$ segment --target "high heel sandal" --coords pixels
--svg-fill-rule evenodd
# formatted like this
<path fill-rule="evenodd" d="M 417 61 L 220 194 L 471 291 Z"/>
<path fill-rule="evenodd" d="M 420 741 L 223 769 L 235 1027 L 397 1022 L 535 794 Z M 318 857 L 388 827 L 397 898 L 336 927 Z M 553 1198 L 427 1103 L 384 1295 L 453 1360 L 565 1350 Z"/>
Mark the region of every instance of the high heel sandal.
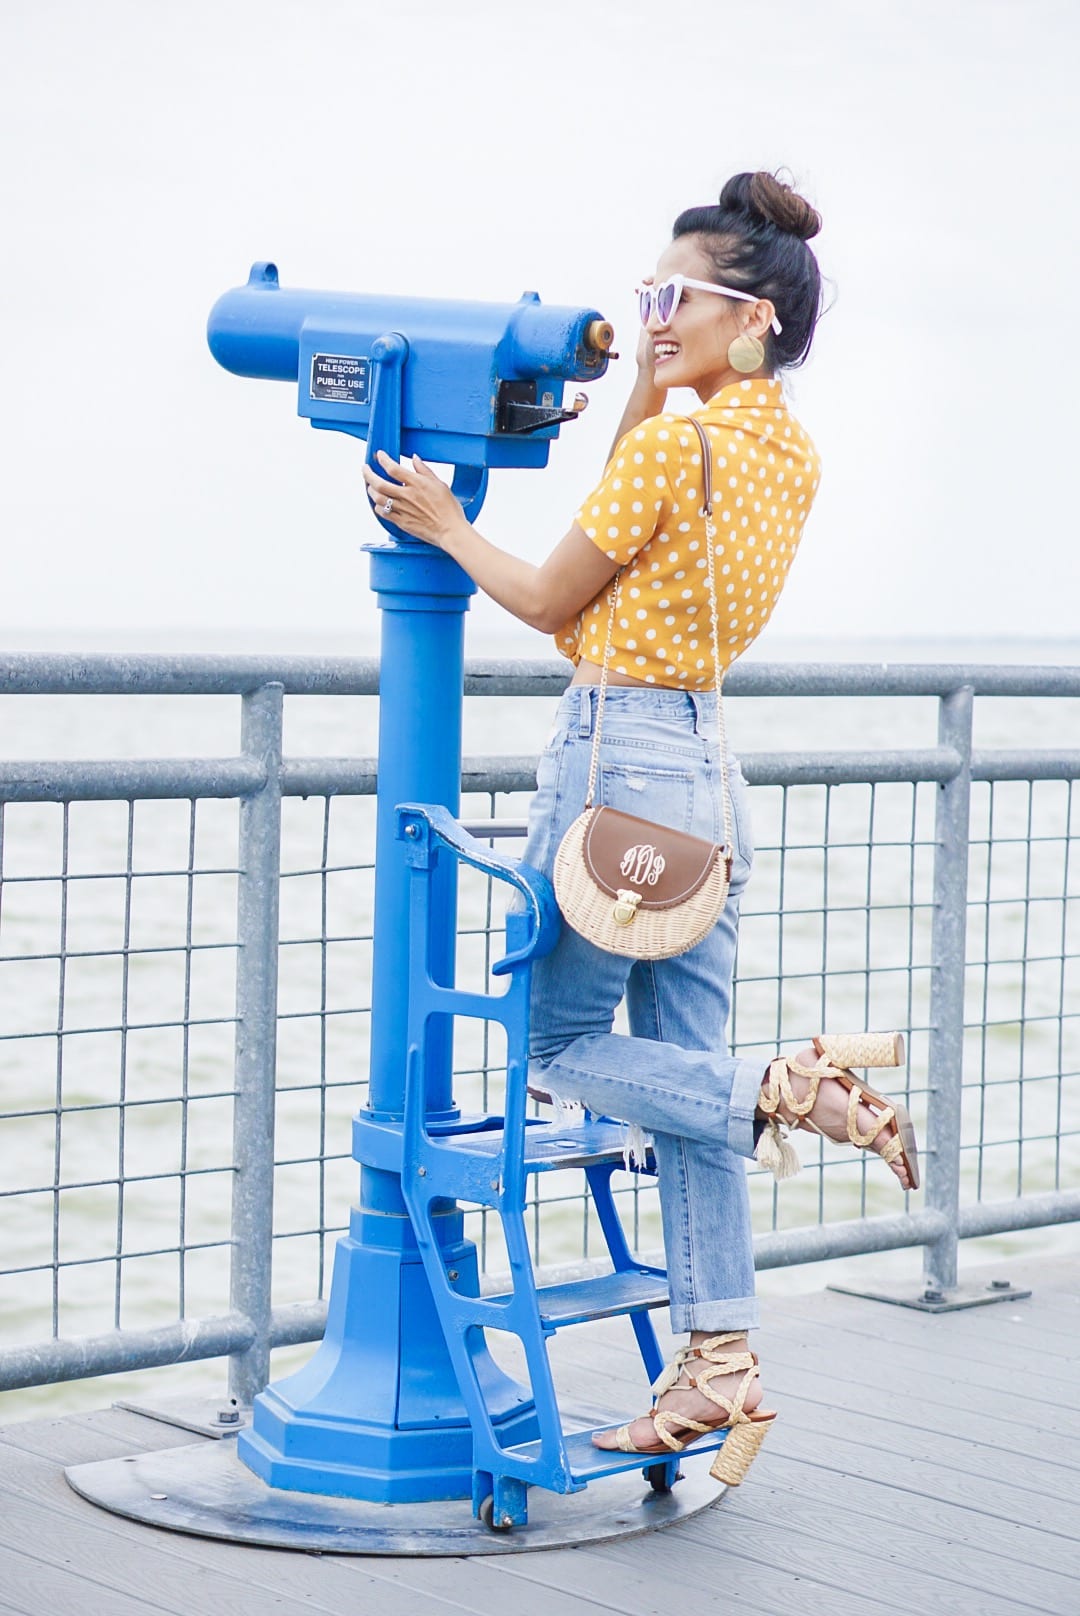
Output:
<path fill-rule="evenodd" d="M 759 1109 L 768 1119 L 755 1153 L 760 1163 L 773 1171 L 777 1180 L 795 1175 L 801 1166 L 797 1153 L 786 1138 L 785 1128 L 806 1128 L 831 1139 L 812 1118 L 822 1078 L 836 1079 L 849 1090 L 846 1123 L 847 1140 L 858 1149 L 870 1149 L 882 1131 L 891 1126 L 895 1131 L 879 1153 L 885 1163 L 902 1162 L 912 1190 L 919 1188 L 920 1180 L 916 1136 L 909 1112 L 901 1102 L 885 1097 L 866 1085 L 849 1070 L 851 1066 L 880 1068 L 900 1066 L 904 1059 L 904 1040 L 900 1033 L 821 1036 L 812 1041 L 820 1060 L 813 1068 L 781 1057 L 772 1061 L 759 1098 Z M 803 1100 L 796 1099 L 790 1083 L 791 1072 L 810 1080 Z M 865 1105 L 875 1114 L 873 1122 L 864 1133 L 858 1127 L 858 1106 Z M 792 1121 L 780 1114 L 781 1103 Z"/>
<path fill-rule="evenodd" d="M 657 1400 L 673 1388 L 696 1389 L 722 1411 L 723 1417 L 705 1422 L 654 1407 L 646 1417 L 652 1420 L 658 1443 L 645 1449 L 630 1442 L 630 1424 L 619 1427 L 615 1434 L 617 1450 L 652 1457 L 681 1452 L 702 1435 L 728 1428 L 728 1434 L 711 1467 L 710 1476 L 728 1486 L 740 1485 L 776 1416 L 775 1411 L 745 1412 L 743 1406 L 749 1386 L 760 1374 L 757 1355 L 749 1351 L 731 1354 L 720 1353 L 717 1349 L 732 1341 L 744 1339 L 745 1331 L 710 1337 L 698 1346 L 681 1348 L 651 1388 Z M 710 1385 L 711 1380 L 745 1371 L 732 1399 L 726 1398 Z M 693 1376 L 685 1366 L 694 1357 L 704 1360 L 706 1367 Z M 672 1425 L 688 1433 L 680 1437 L 672 1432 Z"/>

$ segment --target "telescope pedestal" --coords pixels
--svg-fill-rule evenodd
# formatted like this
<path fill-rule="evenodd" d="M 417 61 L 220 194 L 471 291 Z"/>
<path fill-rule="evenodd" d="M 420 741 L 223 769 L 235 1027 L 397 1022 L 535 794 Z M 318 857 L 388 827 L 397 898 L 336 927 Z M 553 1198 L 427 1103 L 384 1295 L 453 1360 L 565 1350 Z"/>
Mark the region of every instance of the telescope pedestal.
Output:
<path fill-rule="evenodd" d="M 362 1167 L 360 1203 L 336 1252 L 325 1338 L 307 1366 L 255 1397 L 252 1426 L 238 1438 L 239 1458 L 270 1486 L 384 1503 L 470 1497 L 472 1433 L 396 1173 Z M 382 1124 L 399 1122 L 403 1115 L 408 977 L 408 874 L 397 837 L 396 804 L 417 799 L 459 811 L 465 610 L 475 587 L 455 562 L 427 545 L 404 544 L 371 548 L 372 580 L 382 613 L 371 1058 L 368 1116 Z M 481 1340 L 473 1355 L 496 1427 L 514 1441 L 529 1441 L 537 1434 L 530 1394 L 498 1369 Z M 463 1238 L 463 1217 L 455 1202 L 446 1201 L 434 1223 L 446 1267 L 458 1270 L 461 1290 L 480 1294 L 475 1247 Z M 445 980 L 452 981 L 456 936 L 456 878 L 450 865 L 436 873 L 432 931 L 433 955 Z M 425 1084 L 428 1112 L 450 1123 L 457 1115 L 451 1093 L 452 1051 L 449 1026 L 430 1045 Z"/>
<path fill-rule="evenodd" d="M 255 1399 L 252 1426 L 238 1437 L 242 1462 L 271 1487 L 386 1503 L 469 1498 L 472 1478 L 472 1434 L 408 1218 L 377 1216 L 355 1209 L 349 1234 L 337 1246 L 326 1332 L 314 1356 L 300 1371 L 270 1386 Z M 477 1366 L 504 1441 L 529 1441 L 535 1434 L 535 1412 L 526 1392 L 496 1367 L 484 1348 Z M 440 1242 L 445 1260 L 478 1295 L 475 1245 L 461 1238 L 462 1215 L 455 1209 L 444 1215 Z"/>

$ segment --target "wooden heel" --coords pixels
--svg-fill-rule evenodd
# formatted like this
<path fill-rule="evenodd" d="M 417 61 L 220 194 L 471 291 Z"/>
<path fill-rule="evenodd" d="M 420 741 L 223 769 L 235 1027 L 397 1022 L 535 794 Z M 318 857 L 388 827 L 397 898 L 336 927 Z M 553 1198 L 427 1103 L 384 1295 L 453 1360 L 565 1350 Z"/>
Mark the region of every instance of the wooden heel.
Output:
<path fill-rule="evenodd" d="M 731 1427 L 710 1469 L 710 1476 L 727 1486 L 737 1486 L 743 1481 L 764 1440 L 767 1433 L 775 1421 L 775 1414 L 764 1418 L 751 1418 L 735 1424 Z"/>
<path fill-rule="evenodd" d="M 833 1065 L 839 1068 L 873 1068 L 896 1067 L 904 1063 L 905 1055 L 904 1037 L 900 1032 L 882 1033 L 867 1032 L 853 1035 L 823 1035 L 814 1039 L 814 1048 Z"/>

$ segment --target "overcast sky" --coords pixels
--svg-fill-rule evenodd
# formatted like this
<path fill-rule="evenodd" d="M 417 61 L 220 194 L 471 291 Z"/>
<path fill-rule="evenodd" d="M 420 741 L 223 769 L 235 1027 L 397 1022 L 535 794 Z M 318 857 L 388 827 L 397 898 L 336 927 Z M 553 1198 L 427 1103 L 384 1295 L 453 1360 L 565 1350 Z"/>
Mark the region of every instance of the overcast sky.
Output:
<path fill-rule="evenodd" d="M 623 358 L 594 388 L 587 416 L 563 430 L 546 471 L 496 473 L 479 528 L 537 561 L 565 531 L 577 502 L 598 474 L 633 371 L 635 284 L 667 241 L 673 217 L 740 169 L 788 165 L 826 221 L 815 247 L 835 293 L 811 362 L 788 389 L 824 460 L 823 487 L 770 634 L 1076 635 L 1080 592 L 1076 482 L 1080 12 L 1074 0 L 685 0 L 501 0 L 0 0 L 0 297 L 5 375 L 0 401 L 0 514 L 5 540 L 0 622 L 10 644 L 34 631 L 113 632 L 132 646 L 149 644 L 154 628 L 308 637 L 351 635 L 369 649 L 376 620 L 361 543 L 378 536 L 362 491 L 361 446 L 298 420 L 294 387 L 233 378 L 215 365 L 204 342 L 208 308 L 261 257 L 277 261 L 283 284 L 513 301 L 528 287 L 547 301 L 596 306 L 615 322 Z M 474 609 L 476 636 L 507 627 L 491 606 Z M 544 646 L 521 629 L 523 651 Z"/>

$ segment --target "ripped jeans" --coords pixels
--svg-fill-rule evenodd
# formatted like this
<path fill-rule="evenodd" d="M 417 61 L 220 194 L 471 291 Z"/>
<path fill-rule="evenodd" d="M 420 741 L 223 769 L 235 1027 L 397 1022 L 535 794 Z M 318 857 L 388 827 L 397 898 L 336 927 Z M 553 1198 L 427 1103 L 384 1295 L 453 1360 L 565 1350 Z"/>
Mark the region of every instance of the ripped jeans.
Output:
<path fill-rule="evenodd" d="M 726 1051 L 740 895 L 749 876 L 752 853 L 744 781 L 735 759 L 729 761 L 735 851 L 730 894 L 722 916 L 708 936 L 683 956 L 639 962 L 599 950 L 566 925 L 553 952 L 534 964 L 530 1032 L 530 1083 L 566 1102 L 579 1101 L 592 1111 L 636 1125 L 654 1137 L 674 1330 L 732 1331 L 755 1327 L 758 1322 L 745 1161 L 754 1151 L 754 1115 L 764 1074 L 763 1062 L 735 1060 Z M 714 841 L 724 840 L 721 782 L 714 693 L 616 686 L 607 689 L 595 800 Z M 540 760 L 524 859 L 551 877 L 559 841 L 585 804 L 598 686 L 570 686 L 560 703 L 552 736 Z M 612 1033 L 614 1012 L 625 996 L 631 1036 Z"/>

